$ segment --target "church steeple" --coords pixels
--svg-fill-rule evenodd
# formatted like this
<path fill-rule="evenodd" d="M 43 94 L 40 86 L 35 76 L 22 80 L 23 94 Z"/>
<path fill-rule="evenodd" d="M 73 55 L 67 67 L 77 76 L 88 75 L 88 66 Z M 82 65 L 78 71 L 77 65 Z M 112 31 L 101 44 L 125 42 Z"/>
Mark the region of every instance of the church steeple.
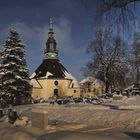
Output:
<path fill-rule="evenodd" d="M 45 58 L 46 59 L 57 59 L 58 61 L 58 52 L 56 48 L 57 43 L 56 42 L 55 38 L 54 37 L 53 25 L 52 18 L 50 18 L 49 25 L 48 38 L 46 43 Z"/>

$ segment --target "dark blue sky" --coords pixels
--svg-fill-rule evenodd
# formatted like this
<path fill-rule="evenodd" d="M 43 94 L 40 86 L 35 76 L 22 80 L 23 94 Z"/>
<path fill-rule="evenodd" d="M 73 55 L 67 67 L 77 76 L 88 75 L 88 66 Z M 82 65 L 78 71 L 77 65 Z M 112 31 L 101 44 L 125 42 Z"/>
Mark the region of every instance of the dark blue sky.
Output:
<path fill-rule="evenodd" d="M 57 42 L 57 46 L 59 50 L 59 56 L 62 63 L 78 80 L 83 78 L 82 74 L 80 70 L 85 64 L 89 60 L 89 56 L 86 53 L 86 49 L 93 37 L 94 25 L 93 27 L 94 22 L 95 8 L 94 1 L 90 0 L 90 4 L 82 3 L 82 0 L 0 0 L 0 44 L 3 44 L 6 37 L 8 33 L 8 29 L 12 27 L 16 28 L 16 29 L 21 35 L 23 43 L 25 43 L 27 47 L 26 48 L 27 62 L 30 69 L 31 74 L 39 65 L 42 61 L 43 57 L 43 53 L 47 36 L 49 17 L 52 16 L 54 23 L 54 29 Z"/>

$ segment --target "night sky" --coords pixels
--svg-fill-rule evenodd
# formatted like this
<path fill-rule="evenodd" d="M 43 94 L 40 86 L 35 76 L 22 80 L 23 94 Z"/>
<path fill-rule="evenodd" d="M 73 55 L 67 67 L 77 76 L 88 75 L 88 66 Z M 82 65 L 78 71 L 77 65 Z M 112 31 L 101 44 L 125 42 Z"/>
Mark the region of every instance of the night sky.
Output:
<path fill-rule="evenodd" d="M 80 71 L 81 67 L 83 67 L 90 57 L 86 53 L 86 49 L 93 37 L 94 33 L 94 24 L 95 6 L 93 0 L 89 5 L 81 1 L 83 0 L 0 0 L 0 44 L 3 44 L 6 38 L 9 33 L 9 28 L 15 28 L 21 35 L 23 44 L 26 44 L 26 53 L 28 66 L 30 69 L 30 74 L 40 65 L 44 56 L 43 56 L 46 40 L 47 42 L 47 36 L 49 20 L 49 16 L 53 18 L 53 25 L 56 39 L 57 43 L 57 47 L 59 51 L 59 56 L 62 63 L 76 78 L 80 80 L 83 78 L 83 74 Z"/>

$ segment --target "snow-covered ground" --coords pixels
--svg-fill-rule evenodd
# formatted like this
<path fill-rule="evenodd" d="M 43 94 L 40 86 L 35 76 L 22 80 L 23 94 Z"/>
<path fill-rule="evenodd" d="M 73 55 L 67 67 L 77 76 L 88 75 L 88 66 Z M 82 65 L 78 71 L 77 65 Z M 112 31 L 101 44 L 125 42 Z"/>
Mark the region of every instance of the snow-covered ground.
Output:
<path fill-rule="evenodd" d="M 1 122 L 0 127 L 0 135 L 3 140 L 9 140 L 8 138 L 10 137 L 10 140 L 52 140 L 65 140 L 63 139 L 72 140 L 109 140 L 134 140 L 134 138 L 140 139 L 140 132 L 139 134 L 140 128 L 140 97 L 133 97 L 129 98 L 124 98 L 123 100 L 119 101 L 112 102 L 111 104 L 100 105 L 82 104 L 60 105 L 38 104 L 34 105 L 18 106 L 14 108 L 21 113 L 22 111 L 22 115 L 25 116 L 31 117 L 31 109 L 34 108 L 43 109 L 48 111 L 49 119 L 49 124 L 46 130 L 41 130 L 30 126 L 22 127 L 14 127 L 6 123 Z M 113 109 L 113 105 L 118 107 L 114 108 Z M 56 125 L 54 125 L 54 122 L 57 122 Z M 14 138 L 12 139 L 11 134 Z"/>

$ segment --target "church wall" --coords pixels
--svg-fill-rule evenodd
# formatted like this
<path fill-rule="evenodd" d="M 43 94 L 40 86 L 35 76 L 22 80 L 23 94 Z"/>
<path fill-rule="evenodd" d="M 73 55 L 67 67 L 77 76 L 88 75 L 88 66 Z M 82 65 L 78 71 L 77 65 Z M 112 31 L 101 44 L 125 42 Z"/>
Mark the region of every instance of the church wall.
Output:
<path fill-rule="evenodd" d="M 54 94 L 54 81 L 58 81 L 58 91 L 59 96 L 80 96 L 80 89 L 78 88 L 69 88 L 69 87 L 71 80 L 65 79 L 41 79 L 37 80 L 38 82 L 41 86 L 41 88 L 35 88 L 35 86 L 32 90 L 32 97 L 35 98 L 39 98 L 48 99 L 48 98 L 53 96 Z"/>
<path fill-rule="evenodd" d="M 67 91 L 67 96 L 79 97 L 80 95 L 80 88 L 69 88 Z"/>

